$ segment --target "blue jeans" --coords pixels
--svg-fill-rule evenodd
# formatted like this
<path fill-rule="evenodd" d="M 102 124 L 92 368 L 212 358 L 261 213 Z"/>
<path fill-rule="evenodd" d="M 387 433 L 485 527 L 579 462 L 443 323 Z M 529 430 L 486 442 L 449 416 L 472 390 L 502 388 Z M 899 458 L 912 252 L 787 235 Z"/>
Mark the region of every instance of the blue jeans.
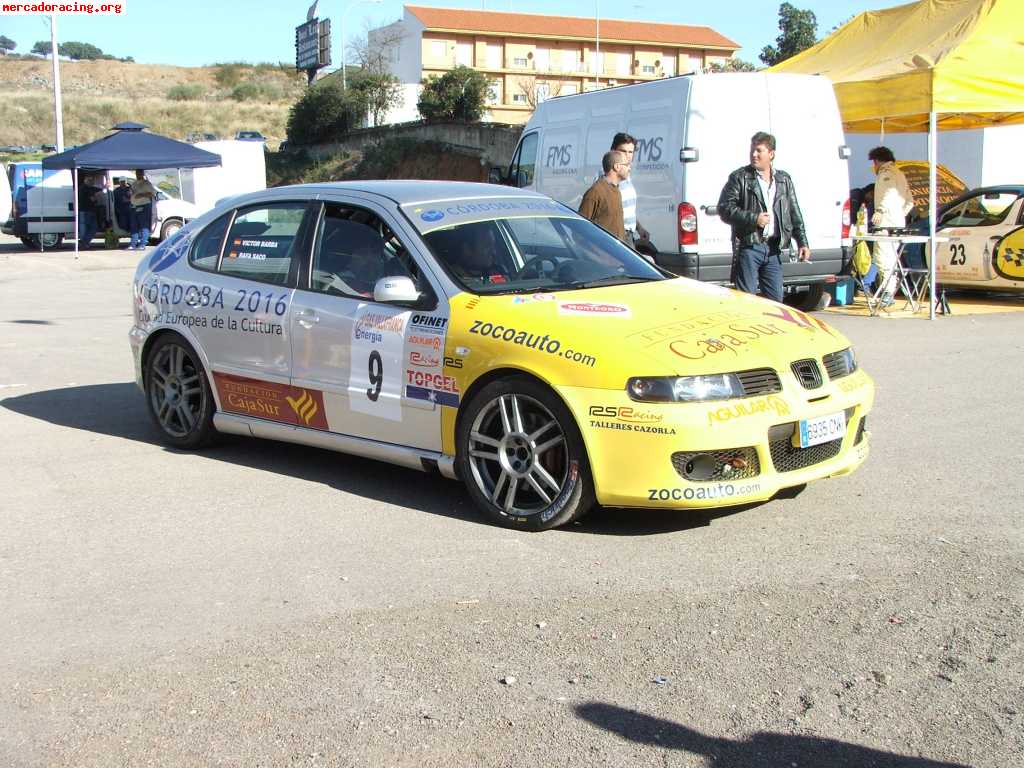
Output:
<path fill-rule="evenodd" d="M 766 297 L 781 303 L 783 299 L 783 280 L 780 250 L 766 243 L 740 247 L 735 277 L 736 286 L 739 290 L 756 295 L 760 292 Z"/>
<path fill-rule="evenodd" d="M 133 247 L 140 247 L 144 248 L 148 246 L 150 235 L 150 227 L 152 207 L 152 202 L 143 206 L 132 206 L 130 210 L 130 230 L 131 238 L 130 245 Z"/>
<path fill-rule="evenodd" d="M 90 247 L 90 243 L 98 231 L 98 224 L 95 212 L 91 211 L 79 211 L 78 226 L 78 246 L 79 250 L 85 250 Z"/>

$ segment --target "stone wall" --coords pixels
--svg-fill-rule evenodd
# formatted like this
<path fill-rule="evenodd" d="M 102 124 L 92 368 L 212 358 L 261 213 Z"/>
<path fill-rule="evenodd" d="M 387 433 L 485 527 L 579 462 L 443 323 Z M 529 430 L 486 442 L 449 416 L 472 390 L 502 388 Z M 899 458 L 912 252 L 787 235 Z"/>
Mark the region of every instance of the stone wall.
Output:
<path fill-rule="evenodd" d="M 391 138 L 406 138 L 450 144 L 453 150 L 462 154 L 471 154 L 480 158 L 485 167 L 498 166 L 506 168 L 510 162 L 524 126 L 495 123 L 477 123 L 445 122 L 433 123 L 415 122 L 362 129 L 349 133 L 343 141 L 303 147 L 312 157 L 319 158 L 343 151 L 361 151 L 364 147 Z"/>

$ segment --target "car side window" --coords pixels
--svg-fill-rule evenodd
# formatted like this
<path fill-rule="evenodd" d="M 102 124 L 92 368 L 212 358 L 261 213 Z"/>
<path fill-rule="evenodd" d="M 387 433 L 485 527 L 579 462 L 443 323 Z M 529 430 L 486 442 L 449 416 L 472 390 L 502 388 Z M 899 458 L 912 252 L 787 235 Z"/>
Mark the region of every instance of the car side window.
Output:
<path fill-rule="evenodd" d="M 383 277 L 409 277 L 421 292 L 425 286 L 420 270 L 395 233 L 375 214 L 364 209 L 344 205 L 327 203 L 324 208 L 322 220 L 318 230 L 310 275 L 310 290 L 359 299 L 372 298 L 376 284 Z"/>
<path fill-rule="evenodd" d="M 209 271 L 216 271 L 231 214 L 223 216 L 205 228 L 197 237 L 193 245 L 189 258 L 190 263 L 197 268 Z"/>
<path fill-rule="evenodd" d="M 306 202 L 285 202 L 240 209 L 237 213 L 228 233 L 219 272 L 226 275 L 278 285 L 286 285 L 295 254 L 298 233 L 306 210 Z"/>
<path fill-rule="evenodd" d="M 940 223 L 945 226 L 955 227 L 960 226 L 993 226 L 1002 223 L 1017 198 L 1016 193 L 995 193 L 991 192 L 971 197 L 949 211 L 944 215 Z"/>

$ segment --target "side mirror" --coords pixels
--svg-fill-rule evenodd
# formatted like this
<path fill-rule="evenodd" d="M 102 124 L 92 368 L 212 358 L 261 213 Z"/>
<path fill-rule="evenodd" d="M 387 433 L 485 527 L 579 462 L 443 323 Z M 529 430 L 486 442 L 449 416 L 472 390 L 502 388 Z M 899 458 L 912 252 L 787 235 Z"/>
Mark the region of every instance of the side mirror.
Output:
<path fill-rule="evenodd" d="M 488 183 L 495 184 L 505 184 L 506 178 L 503 168 L 499 167 L 493 167 L 489 170 L 488 179 Z"/>
<path fill-rule="evenodd" d="M 421 295 L 411 278 L 403 276 L 390 276 L 379 279 L 375 284 L 373 297 L 375 302 L 392 304 L 414 304 L 419 301 Z"/>

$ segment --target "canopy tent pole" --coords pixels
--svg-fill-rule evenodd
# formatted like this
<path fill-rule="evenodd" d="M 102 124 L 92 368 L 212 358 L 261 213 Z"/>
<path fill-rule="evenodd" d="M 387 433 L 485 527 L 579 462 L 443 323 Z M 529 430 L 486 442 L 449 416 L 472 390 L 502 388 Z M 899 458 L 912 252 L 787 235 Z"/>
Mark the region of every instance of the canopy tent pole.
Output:
<path fill-rule="evenodd" d="M 883 116 L 880 121 L 879 144 L 884 146 L 885 136 L 885 117 Z"/>
<path fill-rule="evenodd" d="M 929 172 L 929 279 L 930 286 L 929 305 L 929 319 L 935 320 L 936 284 L 936 265 L 937 245 L 935 241 L 937 222 L 937 119 L 936 112 L 932 111 L 929 116 L 928 150 Z"/>
<path fill-rule="evenodd" d="M 79 221 L 79 208 L 78 204 L 79 190 L 79 185 L 78 168 L 76 165 L 73 170 L 73 185 L 72 192 L 73 200 L 74 220 L 75 254 L 75 258 L 78 258 L 80 242 L 79 241 L 80 236 Z"/>

